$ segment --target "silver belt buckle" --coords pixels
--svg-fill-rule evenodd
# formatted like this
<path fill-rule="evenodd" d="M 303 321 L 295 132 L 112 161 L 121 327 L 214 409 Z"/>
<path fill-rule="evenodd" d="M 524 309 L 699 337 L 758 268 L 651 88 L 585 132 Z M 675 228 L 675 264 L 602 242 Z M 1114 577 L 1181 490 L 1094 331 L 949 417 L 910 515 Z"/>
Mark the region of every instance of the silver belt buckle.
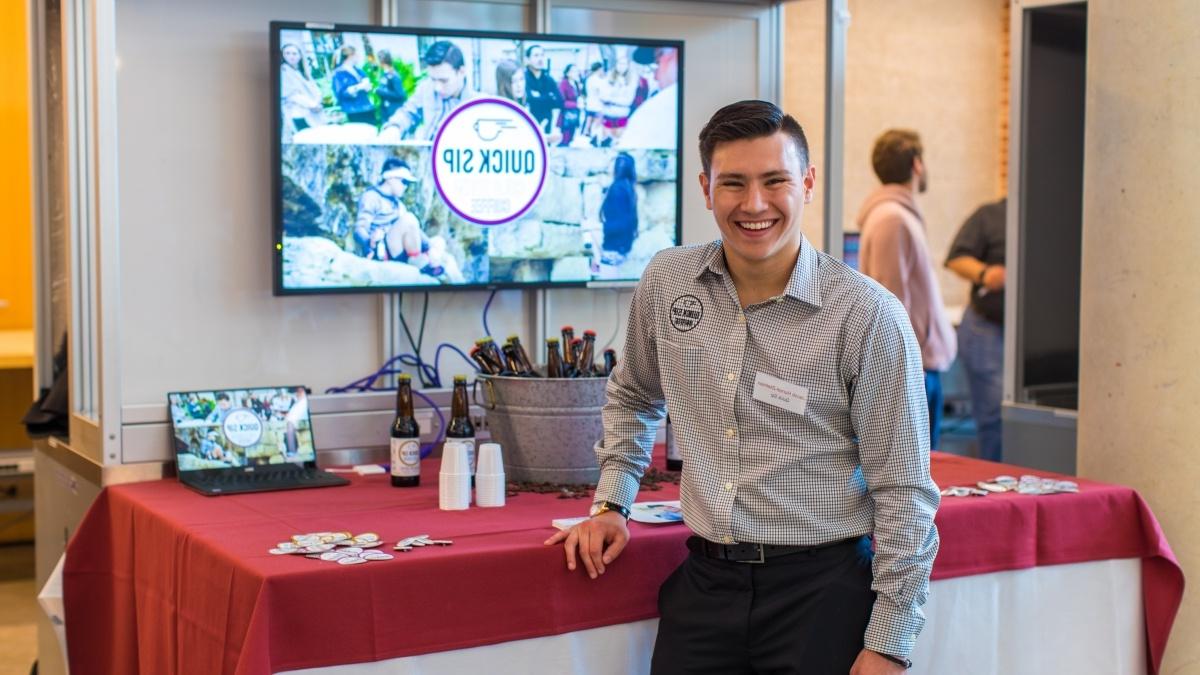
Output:
<path fill-rule="evenodd" d="M 765 563 L 765 546 L 762 543 L 756 544 L 759 552 L 759 555 L 757 559 L 746 560 L 742 560 L 736 561 L 741 563 L 750 564 L 761 564 Z"/>

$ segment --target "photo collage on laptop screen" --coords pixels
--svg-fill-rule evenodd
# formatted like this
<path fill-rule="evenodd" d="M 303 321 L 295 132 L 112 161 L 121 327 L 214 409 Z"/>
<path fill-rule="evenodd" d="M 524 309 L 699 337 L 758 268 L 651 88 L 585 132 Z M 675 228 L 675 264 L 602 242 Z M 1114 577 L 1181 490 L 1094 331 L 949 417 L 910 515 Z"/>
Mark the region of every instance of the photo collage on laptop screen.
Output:
<path fill-rule="evenodd" d="M 184 392 L 169 394 L 168 398 L 179 470 L 213 469 L 316 461 L 306 390 L 302 387 L 276 387 L 268 388 Z"/>

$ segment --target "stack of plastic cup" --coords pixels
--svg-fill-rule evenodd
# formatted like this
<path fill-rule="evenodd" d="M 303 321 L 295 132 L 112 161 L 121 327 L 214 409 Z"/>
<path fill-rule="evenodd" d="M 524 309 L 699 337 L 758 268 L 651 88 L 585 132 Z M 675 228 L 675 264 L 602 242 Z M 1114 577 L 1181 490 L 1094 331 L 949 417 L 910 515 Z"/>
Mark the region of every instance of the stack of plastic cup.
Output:
<path fill-rule="evenodd" d="M 443 510 L 463 510 L 469 508 L 471 497 L 471 472 L 468 464 L 467 445 L 458 441 L 448 440 L 444 443 L 441 467 L 439 478 L 439 507 Z"/>
<path fill-rule="evenodd" d="M 484 443 L 478 447 L 478 461 L 476 473 L 475 496 L 476 504 L 481 507 L 500 507 L 505 505 L 506 493 L 506 483 L 501 451 L 501 446 L 496 443 Z"/>

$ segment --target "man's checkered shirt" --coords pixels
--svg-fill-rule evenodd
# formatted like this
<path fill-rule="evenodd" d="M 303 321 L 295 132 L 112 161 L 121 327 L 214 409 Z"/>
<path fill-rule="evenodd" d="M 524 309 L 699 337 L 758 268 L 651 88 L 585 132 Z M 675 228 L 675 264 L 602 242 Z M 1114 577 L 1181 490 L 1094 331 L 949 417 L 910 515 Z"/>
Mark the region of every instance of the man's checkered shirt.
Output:
<path fill-rule="evenodd" d="M 742 309 L 719 242 L 665 250 L 652 260 L 634 294 L 624 353 L 609 381 L 604 416 L 605 437 L 596 447 L 602 471 L 595 499 L 628 506 L 635 500 L 640 478 L 649 465 L 656 428 L 668 408 L 684 465 L 680 494 L 686 523 L 696 534 L 715 542 L 815 545 L 870 534 L 874 537 L 873 589 L 878 593 L 865 637 L 866 648 L 897 656 L 908 656 L 924 621 L 921 610 L 939 540 L 933 522 L 940 495 L 930 476 L 928 418 L 920 350 L 902 305 L 885 289 L 805 242 L 783 295 Z M 801 415 L 753 398 L 758 372 L 807 388 L 807 406 Z"/>

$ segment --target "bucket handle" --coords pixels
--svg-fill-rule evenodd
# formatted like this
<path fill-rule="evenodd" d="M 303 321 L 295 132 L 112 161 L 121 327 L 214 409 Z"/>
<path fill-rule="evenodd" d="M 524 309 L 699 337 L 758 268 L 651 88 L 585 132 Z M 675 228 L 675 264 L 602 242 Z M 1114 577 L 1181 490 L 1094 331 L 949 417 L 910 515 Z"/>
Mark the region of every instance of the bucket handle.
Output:
<path fill-rule="evenodd" d="M 476 405 L 491 410 L 495 410 L 496 406 L 496 398 L 493 383 L 489 380 L 483 380 L 486 403 L 481 402 L 479 398 L 479 385 L 481 380 L 477 379 L 473 382 L 472 393 L 472 397 Z"/>

